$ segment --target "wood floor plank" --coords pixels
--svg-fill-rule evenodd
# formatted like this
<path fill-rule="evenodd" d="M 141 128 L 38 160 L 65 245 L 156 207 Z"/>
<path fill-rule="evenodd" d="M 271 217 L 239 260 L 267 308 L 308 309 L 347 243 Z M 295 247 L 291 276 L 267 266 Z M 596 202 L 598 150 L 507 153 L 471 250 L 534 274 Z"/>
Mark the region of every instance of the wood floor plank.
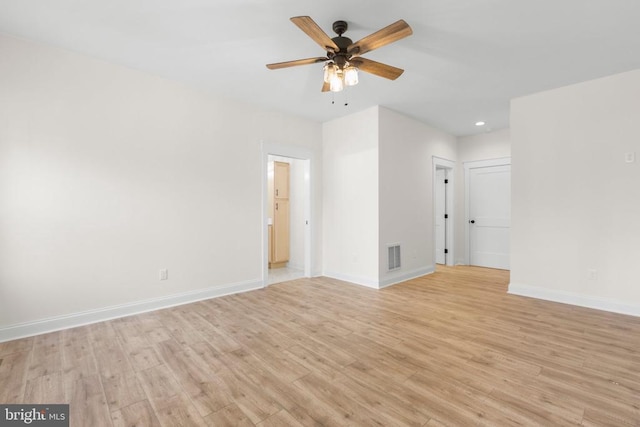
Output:
<path fill-rule="evenodd" d="M 295 345 L 286 349 L 285 351 L 292 359 L 297 361 L 301 365 L 305 367 L 309 370 L 321 375 L 326 378 L 333 379 L 340 374 L 344 367 L 306 348 L 299 345 Z"/>
<path fill-rule="evenodd" d="M 0 344 L 0 403 L 70 403 L 72 425 L 119 426 L 376 426 L 565 426 L 640 426 L 640 318 L 508 295 L 509 271 L 462 267 L 438 267 L 438 271 L 379 291 L 328 278 L 299 279 L 252 292 L 232 295 Z"/>
<path fill-rule="evenodd" d="M 140 324 L 148 340 L 154 343 L 169 340 L 171 336 L 169 331 L 162 322 L 162 314 L 165 310 L 161 310 L 157 311 L 145 313 L 139 315 Z"/>
<path fill-rule="evenodd" d="M 197 352 L 187 346 L 183 346 L 181 351 L 176 351 L 173 347 L 174 340 L 158 343 L 159 350 L 166 364 L 176 380 L 192 401 L 197 409 L 201 416 L 205 416 L 222 408 L 232 403 L 229 390 L 225 388 L 225 384 L 209 366 L 205 359 L 201 358 Z"/>
<path fill-rule="evenodd" d="M 74 381 L 85 377 L 89 377 L 97 374 L 98 370 L 92 346 L 92 339 L 89 327 L 80 327 L 62 331 L 62 371 L 65 375 L 68 381 Z"/>
<path fill-rule="evenodd" d="M 24 394 L 27 378 L 27 370 L 31 356 L 32 351 L 24 351 L 22 352 L 11 352 L 10 354 L 3 356 L 2 363 L 0 366 L 0 397 L 0 402 L 7 403 L 23 403 Z"/>
<path fill-rule="evenodd" d="M 476 392 L 470 388 L 458 383 L 449 383 L 445 376 L 439 377 L 432 374 L 426 375 L 422 373 L 417 373 L 407 380 L 404 385 L 422 397 L 422 408 L 429 416 L 449 425 L 499 425 L 496 421 L 504 418 L 502 414 L 496 415 L 487 410 L 483 404 L 485 396 Z M 505 419 L 502 423 L 508 424 Z"/>
<path fill-rule="evenodd" d="M 33 379 L 42 376 L 58 372 L 62 370 L 62 362 L 63 358 L 61 342 L 62 332 L 54 332 L 35 337 L 33 350 L 27 374 L 27 379 Z"/>
<path fill-rule="evenodd" d="M 97 345 L 93 346 L 93 353 L 95 358 L 98 371 L 102 376 L 110 377 L 118 373 L 131 371 L 133 368 L 127 356 L 118 339 L 116 337 L 114 340 L 108 343 L 102 342 Z"/>
<path fill-rule="evenodd" d="M 83 425 L 99 427 L 112 427 L 112 423 L 110 414 L 100 379 L 98 375 L 94 375 L 71 382 L 66 392 L 67 398 L 70 405 L 70 425 Z"/>
<path fill-rule="evenodd" d="M 277 403 L 291 414 L 298 422 L 305 426 L 330 425 L 326 412 L 319 407 L 313 395 L 297 388 L 293 383 L 281 381 L 279 377 L 266 367 L 261 360 L 246 350 L 240 350 L 222 356 L 228 366 L 238 373 L 242 373 L 245 380 L 256 385 L 264 396 Z"/>
<path fill-rule="evenodd" d="M 259 384 L 252 380 L 252 372 L 244 367 L 233 362 L 228 363 L 229 369 L 222 371 L 218 374 L 224 383 L 226 388 L 231 394 L 233 401 L 254 424 L 259 422 L 280 411 L 283 407 L 270 395 L 266 394 Z"/>
<path fill-rule="evenodd" d="M 297 421 L 294 417 L 285 410 L 282 410 L 256 425 L 259 427 L 305 427 L 301 423 Z"/>
<path fill-rule="evenodd" d="M 586 427 L 637 427 L 640 423 L 637 418 L 629 418 L 614 411 L 600 410 L 588 408 L 585 411 L 584 417 L 582 425 Z"/>
<path fill-rule="evenodd" d="M 153 367 L 146 370 L 137 372 L 137 377 L 152 404 L 161 400 L 166 400 L 182 392 L 182 389 L 168 367 L 162 364 L 161 366 Z"/>
<path fill-rule="evenodd" d="M 147 400 L 143 400 L 112 412 L 111 416 L 114 427 L 162 427 L 153 409 Z"/>
<path fill-rule="evenodd" d="M 118 341 L 119 337 L 116 331 L 112 322 L 98 322 L 100 323 L 95 323 L 88 326 L 89 332 L 91 339 L 92 348 L 109 347 L 113 342 Z"/>
<path fill-rule="evenodd" d="M 255 426 L 236 404 L 231 404 L 209 415 L 204 418 L 208 426 L 215 427 L 251 427 Z"/>
<path fill-rule="evenodd" d="M 134 370 L 138 371 L 145 370 L 151 367 L 157 366 L 163 363 L 162 360 L 153 346 L 149 346 L 143 347 L 134 348 L 128 351 L 127 355 L 132 366 Z"/>
<path fill-rule="evenodd" d="M 38 377 L 27 381 L 25 389 L 25 393 L 24 402 L 28 402 L 34 404 L 61 404 L 67 402 L 65 391 L 65 382 L 62 373 L 57 372 L 55 373 Z"/>
<path fill-rule="evenodd" d="M 109 377 L 102 377 L 102 382 L 107 402 L 111 412 L 115 411 L 147 399 L 145 392 L 139 382 L 135 372 L 129 370 L 128 372 L 116 373 Z"/>
<path fill-rule="evenodd" d="M 526 391 L 521 389 L 517 394 L 512 391 L 508 393 L 502 390 L 493 390 L 485 401 L 487 407 L 493 406 L 487 402 L 494 402 L 493 407 L 504 413 L 509 414 L 520 419 L 526 424 L 559 426 L 580 425 L 582 418 L 582 411 L 579 410 L 577 415 L 555 405 L 554 402 L 540 401 L 535 402 L 533 396 L 526 394 Z"/>
<path fill-rule="evenodd" d="M 186 345 L 193 343 L 202 341 L 204 338 L 199 332 L 197 326 L 190 323 L 185 317 L 185 313 L 188 313 L 188 309 L 181 307 L 177 307 L 171 309 L 163 310 L 163 323 L 167 328 L 172 337 L 181 344 Z"/>
<path fill-rule="evenodd" d="M 402 398 L 390 393 L 382 387 L 378 387 L 372 386 L 371 382 L 364 383 L 353 378 L 347 375 L 341 375 L 332 382 L 347 392 L 349 396 L 366 408 L 370 410 L 375 417 L 383 421 L 386 425 L 403 426 L 423 426 L 430 418 L 416 406 L 409 403 Z"/>
<path fill-rule="evenodd" d="M 316 405 L 322 406 L 323 410 L 331 419 L 331 424 L 350 426 L 383 426 L 387 425 L 384 420 L 374 418 L 369 410 L 357 402 L 341 387 L 314 374 L 310 374 L 294 382 L 294 384 L 300 389 L 314 396 Z"/>
<path fill-rule="evenodd" d="M 16 353 L 28 352 L 32 350 L 35 339 L 34 337 L 27 338 L 16 340 L 0 343 L 0 360 L 5 356 Z"/>
<path fill-rule="evenodd" d="M 225 368 L 224 363 L 220 359 L 220 353 L 218 353 L 214 347 L 207 342 L 198 342 L 200 343 L 195 343 L 190 346 L 193 350 L 206 364 L 208 369 L 214 372 L 218 372 L 220 370 Z"/>
<path fill-rule="evenodd" d="M 184 393 L 180 393 L 169 398 L 159 400 L 153 405 L 154 411 L 162 426 L 170 427 L 174 426 L 189 427 L 207 427 L 206 421 L 200 415 L 197 410 L 189 399 Z"/>
<path fill-rule="evenodd" d="M 297 362 L 295 358 L 291 357 L 281 349 L 275 347 L 263 341 L 256 339 L 247 344 L 246 348 L 251 350 L 263 362 L 265 366 L 285 382 L 291 382 L 306 375 L 310 372 L 305 366 Z"/>

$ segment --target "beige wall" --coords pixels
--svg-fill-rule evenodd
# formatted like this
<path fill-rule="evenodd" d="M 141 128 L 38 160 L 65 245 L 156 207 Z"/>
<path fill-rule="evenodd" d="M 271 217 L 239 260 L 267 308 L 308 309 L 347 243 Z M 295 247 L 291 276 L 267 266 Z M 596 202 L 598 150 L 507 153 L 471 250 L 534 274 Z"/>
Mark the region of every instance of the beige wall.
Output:
<path fill-rule="evenodd" d="M 640 315 L 640 220 L 640 161 L 625 163 L 625 153 L 640 155 L 640 70 L 637 70 L 512 100 L 511 117 L 512 161 L 512 263 L 510 291 L 553 300 Z"/>
<path fill-rule="evenodd" d="M 84 321 L 195 299 L 262 286 L 263 227 L 261 141 L 303 148 L 315 154 L 311 178 L 316 188 L 312 216 L 317 222 L 312 270 L 377 288 L 433 266 L 432 156 L 456 160 L 456 261 L 460 263 L 465 249 L 463 162 L 513 156 L 512 292 L 640 315 L 639 272 L 640 162 L 624 163 L 624 153 L 639 153 L 640 70 L 513 100 L 511 129 L 458 139 L 380 106 L 322 124 L 226 100 L 150 75 L 42 45 L 0 35 L 0 278 L 0 341 L 18 333 L 38 331 L 38 320 L 56 318 L 53 328 L 68 325 L 65 315 Z M 386 243 L 403 244 L 403 272 L 386 272 Z M 161 267 L 170 270 L 168 281 L 157 280 Z"/>
<path fill-rule="evenodd" d="M 150 75 L 50 47 L 0 35 L 0 264 L 0 341 L 3 328 L 48 318 L 90 312 L 99 317 L 100 310 L 118 307 L 107 315 L 123 314 L 130 303 L 161 300 L 176 295 L 188 298 L 247 289 L 262 285 L 262 162 L 260 140 L 307 147 L 321 158 L 321 124 L 226 100 Z M 160 268 L 169 269 L 169 281 L 158 281 Z M 321 210 L 320 194 L 313 206 Z M 320 167 L 312 179 L 320 180 Z"/>

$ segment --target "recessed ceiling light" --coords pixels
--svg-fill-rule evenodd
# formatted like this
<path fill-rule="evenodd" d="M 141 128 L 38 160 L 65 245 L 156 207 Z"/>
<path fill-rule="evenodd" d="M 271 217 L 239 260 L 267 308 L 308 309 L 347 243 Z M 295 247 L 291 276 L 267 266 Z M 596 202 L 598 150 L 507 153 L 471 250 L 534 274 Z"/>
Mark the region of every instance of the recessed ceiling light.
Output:
<path fill-rule="evenodd" d="M 483 121 L 479 121 L 474 124 L 477 126 L 484 126 L 485 124 L 485 122 Z"/>

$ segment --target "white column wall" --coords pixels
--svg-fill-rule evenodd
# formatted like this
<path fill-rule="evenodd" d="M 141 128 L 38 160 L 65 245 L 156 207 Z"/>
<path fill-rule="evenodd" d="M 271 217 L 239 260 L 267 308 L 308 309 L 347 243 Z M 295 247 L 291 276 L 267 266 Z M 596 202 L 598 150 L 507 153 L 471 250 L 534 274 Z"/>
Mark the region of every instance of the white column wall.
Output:
<path fill-rule="evenodd" d="M 324 123 L 323 130 L 323 250 L 324 275 L 350 281 L 366 286 L 378 287 L 378 225 L 379 221 L 378 212 L 379 201 L 378 184 L 378 107 L 373 107 L 366 110 Z"/>

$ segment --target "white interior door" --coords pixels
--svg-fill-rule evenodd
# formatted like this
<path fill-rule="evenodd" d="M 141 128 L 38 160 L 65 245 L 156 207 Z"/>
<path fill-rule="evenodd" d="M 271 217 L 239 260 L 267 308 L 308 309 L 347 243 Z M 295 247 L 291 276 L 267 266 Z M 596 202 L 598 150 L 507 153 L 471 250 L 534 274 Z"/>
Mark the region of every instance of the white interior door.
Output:
<path fill-rule="evenodd" d="M 510 209 L 511 205 L 510 176 L 510 165 L 502 165 L 469 169 L 469 263 L 473 265 L 503 269 L 510 269 Z"/>
<path fill-rule="evenodd" d="M 446 187 L 445 185 L 446 173 L 445 169 L 438 168 L 436 169 L 435 192 L 435 239 L 436 243 L 435 247 L 436 263 L 439 264 L 446 264 L 446 256 L 445 252 L 446 242 L 446 223 L 445 219 L 446 209 Z"/>

